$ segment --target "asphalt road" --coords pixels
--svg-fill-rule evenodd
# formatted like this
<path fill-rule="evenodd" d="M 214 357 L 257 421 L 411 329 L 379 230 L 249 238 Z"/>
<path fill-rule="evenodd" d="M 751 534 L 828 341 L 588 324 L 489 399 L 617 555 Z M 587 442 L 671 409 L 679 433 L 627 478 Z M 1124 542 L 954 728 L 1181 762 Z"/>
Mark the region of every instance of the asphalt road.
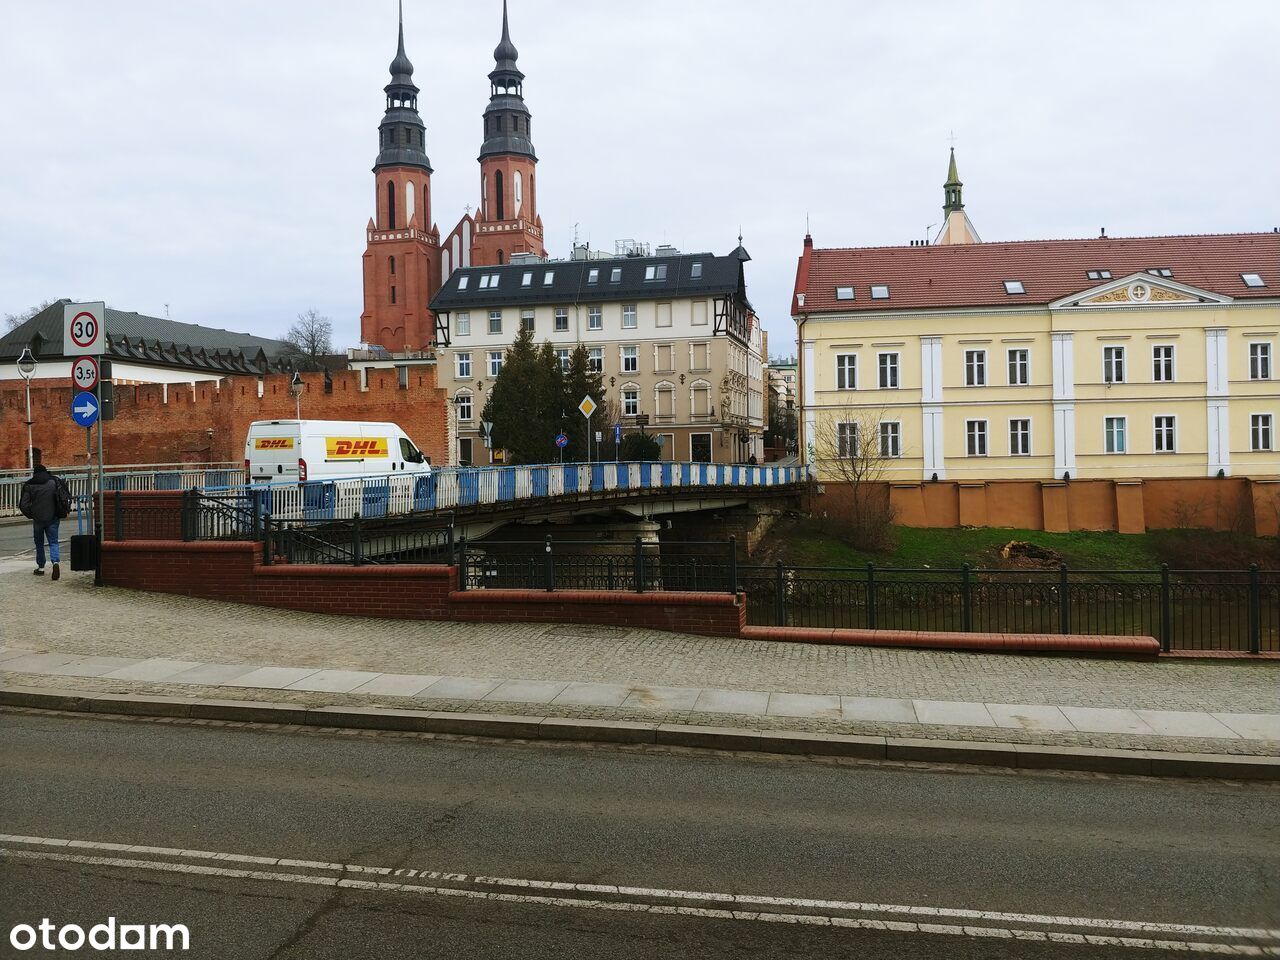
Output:
<path fill-rule="evenodd" d="M 254 729 L 7 712 L 0 716 L 0 934 L 48 916 L 55 924 L 184 923 L 191 931 L 190 957 L 282 958 L 545 957 L 1038 957 L 1188 956 L 1150 943 L 1155 940 L 1280 949 L 1280 789 L 1270 786 L 891 767 L 667 751 L 491 743 Z"/>
<path fill-rule="evenodd" d="M 0 559 L 22 556 L 32 557 L 32 565 L 34 569 L 34 546 L 31 523 L 23 518 L 12 519 L 6 518 L 0 522 Z M 61 522 L 59 530 L 59 540 L 64 563 L 69 564 L 69 549 L 70 536 L 76 532 L 76 522 L 73 516 Z"/>

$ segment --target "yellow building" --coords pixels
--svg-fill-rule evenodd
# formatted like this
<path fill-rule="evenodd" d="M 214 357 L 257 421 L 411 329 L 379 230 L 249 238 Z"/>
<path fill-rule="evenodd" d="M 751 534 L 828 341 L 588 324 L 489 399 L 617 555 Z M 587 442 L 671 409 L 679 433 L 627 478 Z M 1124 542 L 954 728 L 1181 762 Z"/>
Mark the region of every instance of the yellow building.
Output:
<path fill-rule="evenodd" d="M 882 478 L 892 482 L 1031 480 L 1269 477 L 1280 475 L 1280 401 L 1276 369 L 1280 345 L 1280 233 L 996 243 L 964 242 L 879 248 L 817 249 L 806 236 L 791 311 L 798 327 L 802 453 L 824 480 L 839 479 L 834 459 L 866 451 L 883 459 Z"/>

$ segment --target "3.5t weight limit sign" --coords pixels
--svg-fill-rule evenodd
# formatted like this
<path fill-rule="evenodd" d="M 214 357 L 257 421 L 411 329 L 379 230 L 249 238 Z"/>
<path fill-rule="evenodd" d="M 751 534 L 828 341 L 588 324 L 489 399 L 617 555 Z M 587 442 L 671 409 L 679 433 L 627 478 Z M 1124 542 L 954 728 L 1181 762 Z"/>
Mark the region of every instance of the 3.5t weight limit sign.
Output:
<path fill-rule="evenodd" d="M 99 364 L 93 357 L 80 357 L 74 362 L 72 370 L 72 381 L 80 391 L 92 391 L 98 382 L 99 376 Z"/>
<path fill-rule="evenodd" d="M 66 304 L 64 310 L 64 337 L 63 350 L 64 354 L 78 354 L 92 356 L 101 355 L 105 350 L 105 304 L 101 302 Z"/>

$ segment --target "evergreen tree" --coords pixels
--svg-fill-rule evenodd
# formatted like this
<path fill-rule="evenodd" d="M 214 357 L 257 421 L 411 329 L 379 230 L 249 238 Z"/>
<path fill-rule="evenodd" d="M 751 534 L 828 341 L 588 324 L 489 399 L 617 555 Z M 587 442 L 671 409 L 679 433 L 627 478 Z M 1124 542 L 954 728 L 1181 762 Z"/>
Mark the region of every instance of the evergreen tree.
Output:
<path fill-rule="evenodd" d="M 538 349 L 534 346 L 532 332 L 523 326 L 504 359 L 502 368 L 489 393 L 481 416 L 493 424 L 492 439 L 494 446 L 508 452 L 508 462 L 516 464 L 547 463 L 559 458 L 553 439 L 560 428 L 563 392 L 563 379 L 554 350 L 548 342 Z"/>
<path fill-rule="evenodd" d="M 569 443 L 565 450 L 565 462 L 585 462 L 588 457 L 588 428 L 604 432 L 612 431 L 605 419 L 607 408 L 602 373 L 591 372 L 589 352 L 580 342 L 572 353 L 568 370 L 564 373 L 562 393 L 564 408 L 568 414 L 564 424 Z M 588 424 L 587 418 L 583 417 L 578 407 L 585 396 L 590 396 L 599 407 Z"/>

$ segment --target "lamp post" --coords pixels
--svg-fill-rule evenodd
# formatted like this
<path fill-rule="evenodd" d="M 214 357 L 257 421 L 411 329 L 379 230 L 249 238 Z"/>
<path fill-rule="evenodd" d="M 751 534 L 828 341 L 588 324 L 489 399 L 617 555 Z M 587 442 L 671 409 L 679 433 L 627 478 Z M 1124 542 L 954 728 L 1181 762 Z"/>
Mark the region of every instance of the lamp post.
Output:
<path fill-rule="evenodd" d="M 26 423 L 28 438 L 28 468 L 33 470 L 34 464 L 32 437 L 32 425 L 30 391 L 30 384 L 38 365 L 30 349 L 25 347 L 17 362 L 18 371 L 25 381 L 26 407 Z"/>
<path fill-rule="evenodd" d="M 292 378 L 289 389 L 291 394 L 295 400 L 295 405 L 296 419 L 301 420 L 300 403 L 305 387 L 304 383 L 299 372 L 295 371 Z"/>

